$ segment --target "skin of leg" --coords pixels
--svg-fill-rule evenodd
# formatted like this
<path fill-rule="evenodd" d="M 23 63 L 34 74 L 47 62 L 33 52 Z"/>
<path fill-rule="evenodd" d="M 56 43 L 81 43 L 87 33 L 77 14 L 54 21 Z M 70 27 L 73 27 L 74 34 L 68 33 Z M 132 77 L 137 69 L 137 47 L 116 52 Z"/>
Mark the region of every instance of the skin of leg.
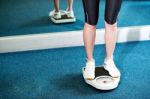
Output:
<path fill-rule="evenodd" d="M 90 60 L 88 61 L 93 60 L 93 53 L 95 40 L 96 34 L 96 26 L 95 25 L 91 25 L 87 23 L 85 23 L 83 31 L 83 39 L 86 52 L 87 58 L 87 60 Z"/>
<path fill-rule="evenodd" d="M 54 5 L 56 13 L 57 12 L 59 12 L 59 0 L 54 0 Z"/>
<path fill-rule="evenodd" d="M 115 49 L 116 44 L 117 32 L 117 23 L 112 24 L 112 25 L 107 23 L 106 21 L 105 24 L 105 40 L 106 46 L 105 44 L 106 48 L 106 60 L 112 59 L 113 58 L 113 54 Z"/>
<path fill-rule="evenodd" d="M 72 11 L 73 9 L 73 0 L 67 0 L 68 2 L 67 12 L 68 11 Z"/>

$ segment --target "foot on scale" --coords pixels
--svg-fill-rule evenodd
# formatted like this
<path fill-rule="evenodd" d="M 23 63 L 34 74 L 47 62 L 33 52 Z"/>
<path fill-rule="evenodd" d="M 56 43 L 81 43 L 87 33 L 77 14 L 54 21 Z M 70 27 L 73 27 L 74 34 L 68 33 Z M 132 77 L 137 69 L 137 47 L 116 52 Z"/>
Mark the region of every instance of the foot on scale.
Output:
<path fill-rule="evenodd" d="M 74 17 L 74 12 L 72 11 L 68 11 L 60 10 L 59 12 L 55 12 L 55 10 L 51 11 L 51 13 L 50 11 L 49 16 L 52 22 L 57 23 L 66 23 L 75 22 L 76 20 L 75 15 Z"/>
<path fill-rule="evenodd" d="M 102 90 L 111 90 L 117 88 L 118 85 L 120 81 L 120 75 L 119 77 L 115 77 L 115 78 L 110 75 L 108 71 L 103 68 L 105 67 L 95 67 L 95 78 L 91 80 L 92 79 L 86 79 L 86 76 L 85 67 L 82 68 L 83 76 L 83 77 L 86 83 L 92 86 L 97 89 Z"/>

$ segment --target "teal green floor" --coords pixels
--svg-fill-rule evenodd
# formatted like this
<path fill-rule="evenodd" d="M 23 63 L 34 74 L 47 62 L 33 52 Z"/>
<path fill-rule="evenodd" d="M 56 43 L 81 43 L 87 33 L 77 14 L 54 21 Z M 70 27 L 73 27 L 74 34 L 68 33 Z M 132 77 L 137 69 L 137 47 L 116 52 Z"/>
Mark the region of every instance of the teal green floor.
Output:
<path fill-rule="evenodd" d="M 110 91 L 100 91 L 86 84 L 83 79 L 82 74 L 81 68 L 85 65 L 85 61 L 86 55 L 85 57 L 84 47 L 75 47 L 67 48 L 53 49 L 34 51 L 11 53 L 0 54 L 0 99 L 150 99 L 150 81 L 149 77 L 150 73 L 150 41 L 143 41 L 141 42 L 134 42 L 117 44 L 117 46 L 114 55 L 115 61 L 122 74 L 121 80 L 120 84 L 117 89 Z M 103 64 L 103 60 L 105 56 L 105 50 L 104 45 L 96 45 L 94 55 L 96 62 L 96 66 Z"/>
<path fill-rule="evenodd" d="M 20 35 L 30 34 L 45 33 L 61 32 L 68 31 L 81 30 L 83 29 L 84 19 L 84 15 L 83 11 L 82 0 L 74 0 L 74 12 L 77 19 L 76 23 L 66 24 L 56 25 L 51 22 L 48 16 L 49 11 L 53 10 L 53 0 L 4 0 L 0 0 L 0 36 Z M 148 25 L 150 24 L 150 19 L 149 21 L 150 15 L 150 0 L 123 0 L 123 2 L 121 10 L 118 17 L 118 26 L 121 27 L 135 26 Z M 100 5 L 100 14 L 99 21 L 97 27 L 98 28 L 104 28 L 104 12 L 105 0 L 101 0 Z M 66 8 L 66 4 L 67 3 L 62 0 L 60 0 L 60 8 L 65 10 Z"/>

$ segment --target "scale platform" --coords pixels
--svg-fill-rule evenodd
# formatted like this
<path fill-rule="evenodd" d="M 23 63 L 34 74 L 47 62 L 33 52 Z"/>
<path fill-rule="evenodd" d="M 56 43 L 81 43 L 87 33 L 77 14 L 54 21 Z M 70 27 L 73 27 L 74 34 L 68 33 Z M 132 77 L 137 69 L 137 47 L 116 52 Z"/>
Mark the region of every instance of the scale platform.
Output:
<path fill-rule="evenodd" d="M 83 77 L 86 83 L 92 86 L 97 89 L 102 90 L 111 90 L 117 88 L 118 85 L 120 81 L 120 77 L 114 78 L 110 76 L 107 70 L 106 70 L 102 67 L 96 67 L 95 70 L 95 79 L 91 80 L 89 80 L 85 79 L 85 75 L 84 77 L 85 71 L 85 67 L 82 68 L 83 76 Z"/>
<path fill-rule="evenodd" d="M 66 11 L 62 10 L 60 11 L 61 13 L 61 18 L 59 19 L 54 18 L 54 17 L 49 15 L 50 18 L 52 22 L 57 23 L 55 24 L 65 23 L 69 23 L 77 21 L 76 20 L 75 16 L 74 18 L 70 17 L 69 18 L 66 14 Z"/>

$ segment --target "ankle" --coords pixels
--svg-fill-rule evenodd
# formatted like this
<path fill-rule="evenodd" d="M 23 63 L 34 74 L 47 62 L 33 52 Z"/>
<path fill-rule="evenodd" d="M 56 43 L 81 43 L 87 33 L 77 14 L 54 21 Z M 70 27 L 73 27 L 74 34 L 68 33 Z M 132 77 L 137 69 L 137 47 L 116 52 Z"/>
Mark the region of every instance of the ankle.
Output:
<path fill-rule="evenodd" d="M 55 9 L 54 8 L 54 12 L 57 13 L 60 11 Z"/>
<path fill-rule="evenodd" d="M 73 9 L 68 7 L 66 11 L 70 12 L 74 10 Z"/>
<path fill-rule="evenodd" d="M 110 57 L 107 57 L 106 56 L 105 61 L 107 61 L 113 60 L 114 57 L 112 56 L 108 56 Z"/>
<path fill-rule="evenodd" d="M 108 58 L 110 59 L 106 59 L 105 58 L 104 63 L 108 65 L 111 65 L 115 64 L 113 58 Z"/>
<path fill-rule="evenodd" d="M 87 62 L 95 62 L 94 58 L 86 58 Z"/>

